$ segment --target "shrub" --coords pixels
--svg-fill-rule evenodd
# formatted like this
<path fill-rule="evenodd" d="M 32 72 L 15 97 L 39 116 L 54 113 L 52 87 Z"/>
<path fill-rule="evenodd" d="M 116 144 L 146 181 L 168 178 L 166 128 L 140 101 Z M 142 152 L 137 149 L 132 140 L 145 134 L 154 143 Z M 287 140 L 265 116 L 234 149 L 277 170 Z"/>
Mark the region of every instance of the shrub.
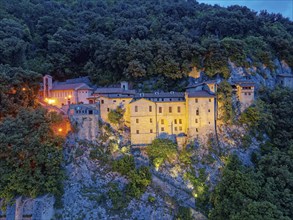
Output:
<path fill-rule="evenodd" d="M 133 156 L 127 155 L 122 158 L 122 159 L 114 161 L 112 165 L 113 170 L 127 176 L 131 171 L 135 170 L 135 165 Z"/>
<path fill-rule="evenodd" d="M 147 147 L 147 153 L 153 163 L 155 167 L 159 167 L 166 159 L 170 162 L 171 162 L 176 159 L 177 151 L 177 147 L 175 143 L 170 140 L 166 139 L 155 139 L 152 143 L 152 144 Z"/>
<path fill-rule="evenodd" d="M 111 110 L 108 114 L 108 118 L 111 123 L 115 124 L 119 124 L 121 121 L 123 117 L 124 111 L 121 107 L 117 107 L 115 110 Z"/>

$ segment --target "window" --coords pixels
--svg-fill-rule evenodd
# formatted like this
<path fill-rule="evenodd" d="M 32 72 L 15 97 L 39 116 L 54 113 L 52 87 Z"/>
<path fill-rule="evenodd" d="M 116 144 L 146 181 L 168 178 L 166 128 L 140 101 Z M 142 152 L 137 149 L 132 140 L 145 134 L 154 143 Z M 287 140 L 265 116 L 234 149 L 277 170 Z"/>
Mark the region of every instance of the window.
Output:
<path fill-rule="evenodd" d="M 164 122 L 164 119 L 161 119 L 161 123 L 163 126 Z"/>
<path fill-rule="evenodd" d="M 116 103 L 116 100 L 113 100 L 113 103 Z"/>
<path fill-rule="evenodd" d="M 196 132 L 198 132 L 198 128 L 196 128 Z"/>
<path fill-rule="evenodd" d="M 172 107 L 169 107 L 169 113 L 172 113 Z"/>
<path fill-rule="evenodd" d="M 153 121 L 151 117 L 150 119 L 150 123 L 154 122 Z"/>
<path fill-rule="evenodd" d="M 152 106 L 149 106 L 149 112 L 152 112 Z"/>
<path fill-rule="evenodd" d="M 154 130 L 150 129 L 150 133 L 153 133 L 153 131 Z"/>
<path fill-rule="evenodd" d="M 177 127 L 174 127 L 174 130 L 177 131 Z"/>
<path fill-rule="evenodd" d="M 210 122 L 209 123 L 210 125 Z"/>
<path fill-rule="evenodd" d="M 244 94 L 247 95 L 247 93 Z"/>
<path fill-rule="evenodd" d="M 111 111 L 109 110 L 111 109 L 107 108 L 107 112 Z"/>
<path fill-rule="evenodd" d="M 182 127 L 180 125 L 179 130 L 180 131 L 182 131 Z"/>
<path fill-rule="evenodd" d="M 210 109 L 208 109 L 208 112 L 210 112 Z"/>
<path fill-rule="evenodd" d="M 199 109 L 196 110 L 196 115 L 199 115 Z"/>
<path fill-rule="evenodd" d="M 104 104 L 104 100 L 101 100 L 101 104 Z"/>
<path fill-rule="evenodd" d="M 139 130 L 136 130 L 136 134 L 139 134 Z"/>
<path fill-rule="evenodd" d="M 125 102 L 125 100 L 122 100 L 122 102 Z"/>
<path fill-rule="evenodd" d="M 248 93 L 248 95 L 251 95 L 251 93 Z"/>
<path fill-rule="evenodd" d="M 175 118 L 174 123 L 177 124 L 177 119 L 176 120 Z"/>
<path fill-rule="evenodd" d="M 164 127 L 161 127 L 161 131 L 163 132 L 164 131 Z"/>
<path fill-rule="evenodd" d="M 138 112 L 138 106 L 135 106 L 135 112 Z"/>
<path fill-rule="evenodd" d="M 182 124 L 182 119 L 179 119 L 179 124 Z"/>
<path fill-rule="evenodd" d="M 195 123 L 198 123 L 198 119 L 195 119 Z"/>
<path fill-rule="evenodd" d="M 162 107 L 159 107 L 159 113 L 162 113 Z"/>
<path fill-rule="evenodd" d="M 209 99 L 209 102 L 211 102 L 211 99 Z"/>
<path fill-rule="evenodd" d="M 136 123 L 139 123 L 139 119 L 136 119 Z"/>
<path fill-rule="evenodd" d="M 195 103 L 198 103 L 198 99 L 195 99 Z"/>
<path fill-rule="evenodd" d="M 181 109 L 179 105 L 177 108 L 177 112 L 180 113 L 181 111 Z"/>
<path fill-rule="evenodd" d="M 172 101 L 171 97 L 169 100 L 170 101 Z"/>

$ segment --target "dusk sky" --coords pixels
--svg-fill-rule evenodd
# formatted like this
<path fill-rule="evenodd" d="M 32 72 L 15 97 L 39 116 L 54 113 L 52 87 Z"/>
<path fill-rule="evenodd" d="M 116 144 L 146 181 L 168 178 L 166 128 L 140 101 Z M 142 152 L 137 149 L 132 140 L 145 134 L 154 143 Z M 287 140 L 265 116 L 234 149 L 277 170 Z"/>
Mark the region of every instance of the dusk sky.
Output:
<path fill-rule="evenodd" d="M 211 5 L 217 4 L 221 6 L 225 6 L 233 5 L 237 4 L 238 5 L 246 6 L 251 9 L 255 11 L 266 10 L 269 12 L 275 13 L 279 13 L 283 14 L 284 17 L 289 17 L 292 21 L 293 19 L 293 0 L 196 0 L 200 3 L 202 3 L 213 4 Z"/>

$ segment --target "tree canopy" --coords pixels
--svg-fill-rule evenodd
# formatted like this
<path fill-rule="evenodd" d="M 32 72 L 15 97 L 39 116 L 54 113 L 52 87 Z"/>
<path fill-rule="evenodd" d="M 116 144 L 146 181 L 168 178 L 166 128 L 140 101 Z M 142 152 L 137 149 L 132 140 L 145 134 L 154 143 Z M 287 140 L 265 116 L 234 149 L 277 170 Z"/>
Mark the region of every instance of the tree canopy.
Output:
<path fill-rule="evenodd" d="M 259 61 L 273 69 L 272 59 L 276 58 L 283 59 L 293 68 L 293 23 L 279 14 L 270 14 L 265 11 L 257 13 L 245 7 L 236 5 L 224 8 L 217 5 L 213 6 L 198 3 L 194 0 L 149 0 L 145 1 L 133 0 L 74 0 L 70 1 L 54 0 L 50 1 L 42 0 L 2 1 L 0 12 L 0 63 L 35 71 L 42 74 L 50 74 L 59 79 L 71 78 L 82 75 L 90 75 L 93 81 L 100 84 L 108 84 L 122 79 L 131 80 L 138 80 L 147 79 L 154 76 L 163 76 L 171 86 L 176 85 L 176 80 L 184 78 L 194 65 L 199 69 L 204 69 L 209 78 L 219 74 L 226 78 L 229 76 L 228 59 L 239 65 L 258 65 Z"/>

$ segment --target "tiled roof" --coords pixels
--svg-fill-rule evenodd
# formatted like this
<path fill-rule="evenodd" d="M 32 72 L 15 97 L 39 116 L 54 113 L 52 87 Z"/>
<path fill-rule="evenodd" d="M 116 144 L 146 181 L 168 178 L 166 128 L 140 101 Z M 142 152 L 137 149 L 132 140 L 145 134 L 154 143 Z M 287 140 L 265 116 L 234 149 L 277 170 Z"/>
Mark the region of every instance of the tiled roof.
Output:
<path fill-rule="evenodd" d="M 188 93 L 188 97 L 215 97 L 215 94 L 212 94 L 204 90 L 200 91 L 196 91 Z"/>
<path fill-rule="evenodd" d="M 56 83 L 58 84 L 53 84 L 53 86 L 52 90 L 80 90 L 82 89 L 89 90 L 93 89 L 84 83 L 76 83 L 72 84 L 64 83 Z"/>
<path fill-rule="evenodd" d="M 233 83 L 242 87 L 249 86 L 255 86 L 255 83 L 252 81 L 234 81 L 231 83 L 233 86 Z"/>
<path fill-rule="evenodd" d="M 127 90 L 120 88 L 97 88 L 95 92 L 93 93 L 98 94 L 133 94 L 133 95 L 135 94 L 135 90 Z"/>
<path fill-rule="evenodd" d="M 162 93 L 137 93 L 135 96 L 135 98 L 184 98 L 184 93 L 182 92 L 168 92 L 170 93 L 164 92 L 160 92 Z"/>

